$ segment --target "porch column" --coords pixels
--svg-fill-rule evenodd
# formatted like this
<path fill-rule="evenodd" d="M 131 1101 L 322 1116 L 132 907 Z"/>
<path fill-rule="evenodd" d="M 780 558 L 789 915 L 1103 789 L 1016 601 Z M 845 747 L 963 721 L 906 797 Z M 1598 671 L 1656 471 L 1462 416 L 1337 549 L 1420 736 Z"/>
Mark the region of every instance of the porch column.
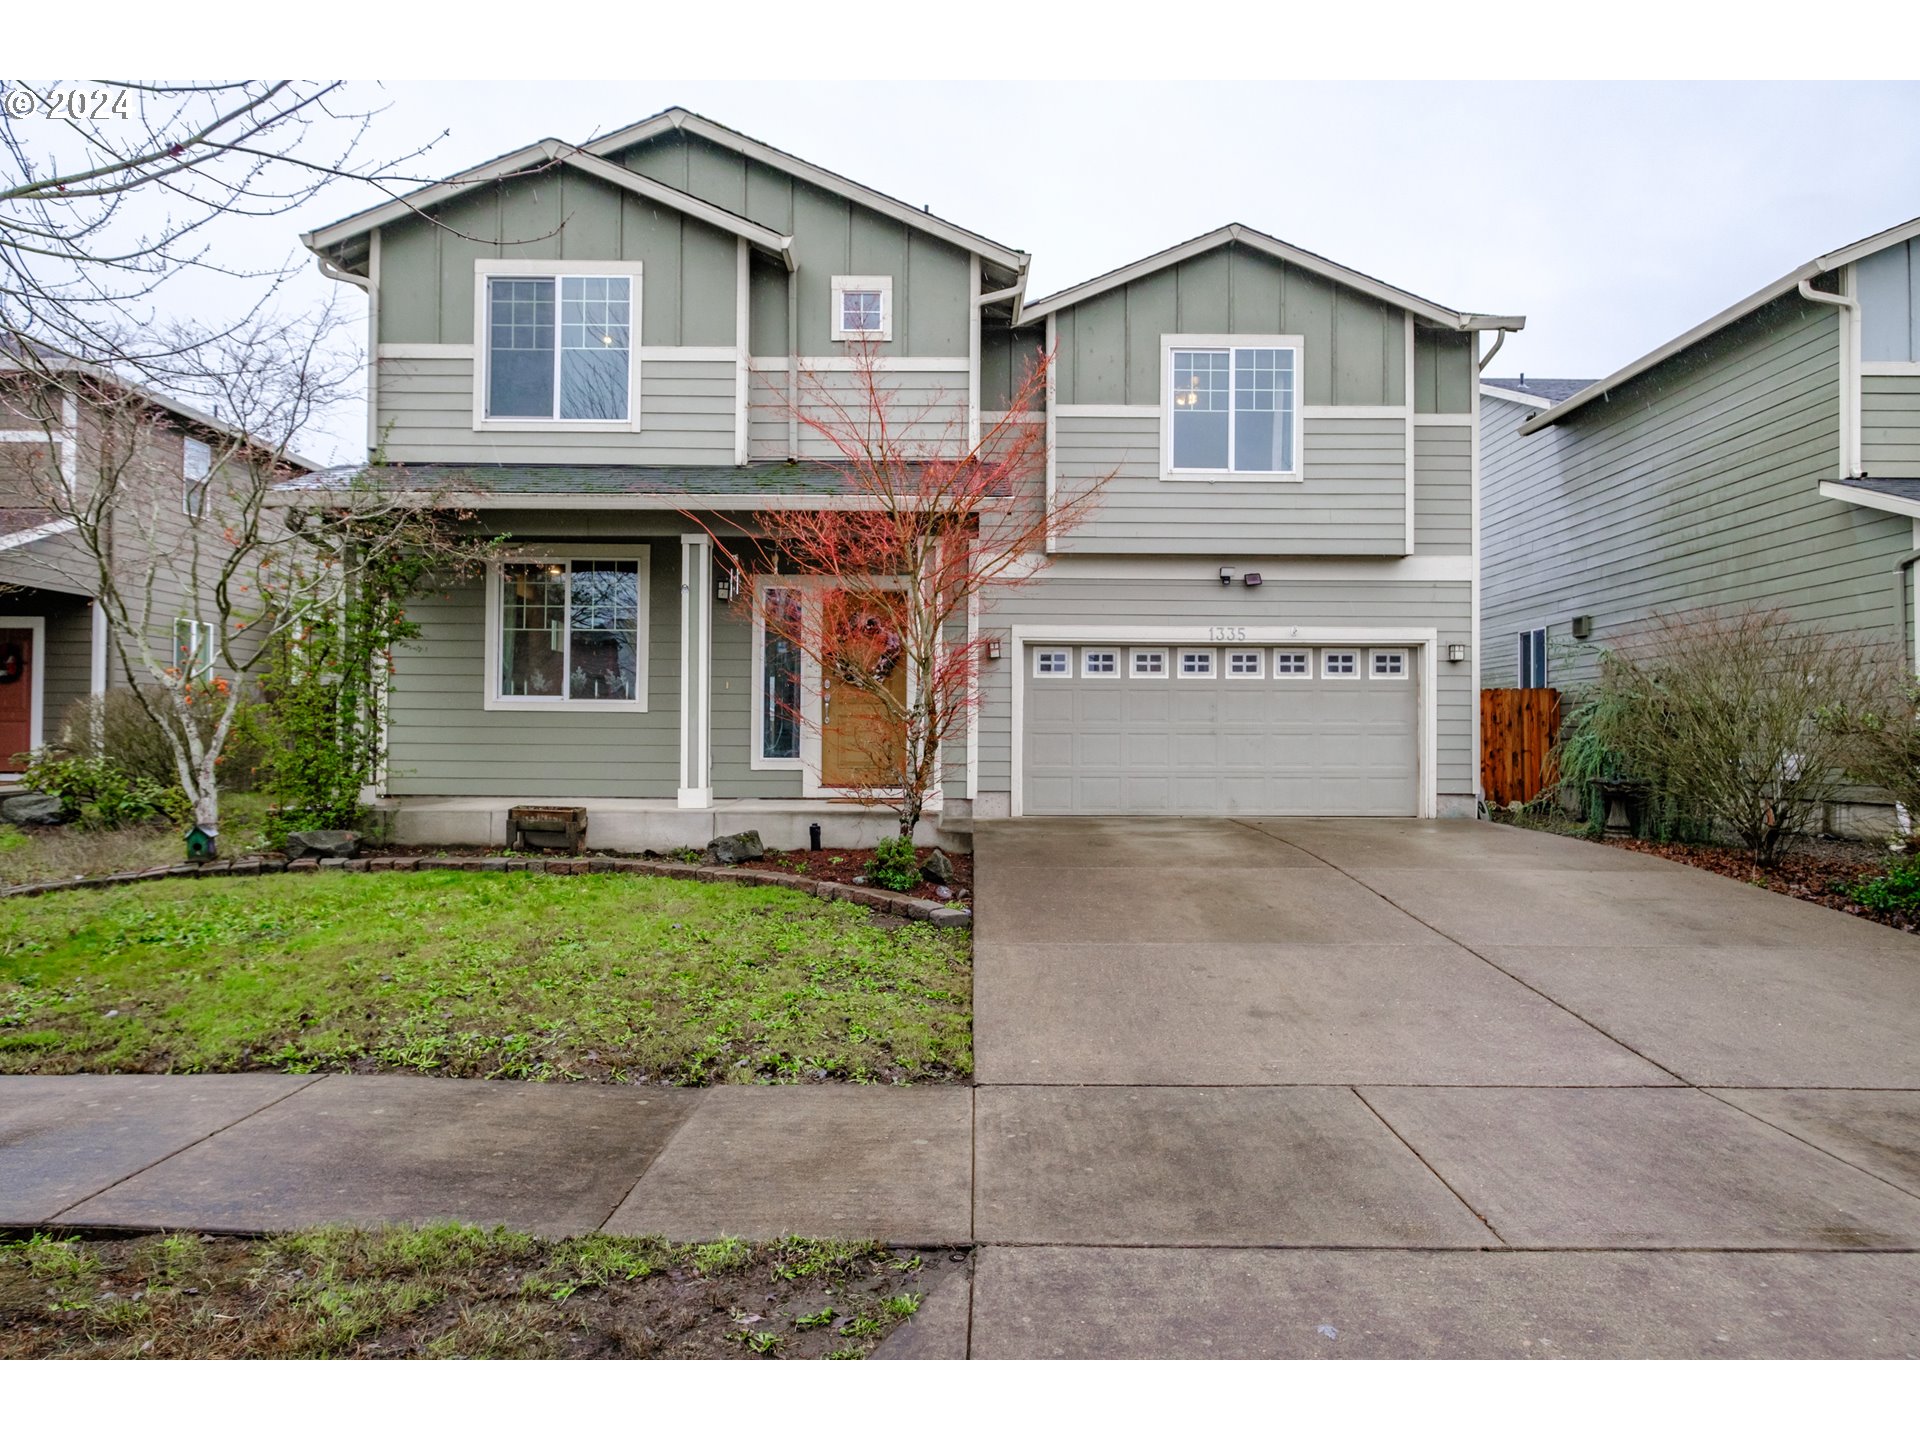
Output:
<path fill-rule="evenodd" d="M 711 697 L 711 646 L 713 591 L 710 538 L 705 533 L 681 536 L 680 772 L 678 798 L 679 808 L 706 808 L 712 806 L 710 705 Z"/>

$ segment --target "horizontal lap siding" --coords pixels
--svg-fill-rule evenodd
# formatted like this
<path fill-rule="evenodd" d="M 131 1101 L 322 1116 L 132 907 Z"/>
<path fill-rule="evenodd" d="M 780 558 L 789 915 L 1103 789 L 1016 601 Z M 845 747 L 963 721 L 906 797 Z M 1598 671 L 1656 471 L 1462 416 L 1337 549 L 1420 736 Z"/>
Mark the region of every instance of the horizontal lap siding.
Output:
<path fill-rule="evenodd" d="M 735 365 L 732 360 L 640 359 L 640 431 L 587 432 L 554 430 L 476 431 L 473 425 L 474 362 L 470 357 L 381 359 L 378 394 L 380 422 L 387 460 L 397 463 L 530 463 L 688 465 L 732 464 L 736 458 Z"/>
<path fill-rule="evenodd" d="M 1473 543 L 1472 490 L 1472 428 L 1467 426 L 1419 425 L 1415 432 L 1415 550 L 1422 554 L 1470 555 Z"/>
<path fill-rule="evenodd" d="M 955 370 L 891 370 L 880 372 L 881 411 L 889 441 L 934 454 L 962 455 L 968 447 L 968 375 L 963 357 Z M 798 459 L 843 460 L 844 453 L 805 420 L 810 419 L 826 427 L 829 435 L 848 435 L 849 425 L 835 413 L 840 406 L 856 417 L 865 410 L 861 379 L 852 371 L 809 371 L 802 357 L 799 393 Z M 785 371 L 756 369 L 749 378 L 749 445 L 752 459 L 788 459 L 789 411 Z"/>
<path fill-rule="evenodd" d="M 92 623 L 90 603 L 83 599 L 62 595 L 43 594 L 31 598 L 31 607 L 45 618 L 45 650 L 40 662 L 43 668 L 43 712 L 45 737 L 50 740 L 58 737 L 72 707 L 91 693 Z M 0 608 L 27 612 L 30 596 L 0 597 Z"/>
<path fill-rule="evenodd" d="M 1404 552 L 1406 463 L 1404 418 L 1309 419 L 1304 422 L 1304 480 L 1297 482 L 1210 482 L 1162 477 L 1158 414 L 1114 417 L 1061 415 L 1056 418 L 1056 494 L 1064 501 L 1109 476 L 1093 515 L 1059 541 L 1062 550 L 1080 552 L 1247 554 L 1399 554 Z"/>
<path fill-rule="evenodd" d="M 390 766 L 388 792 L 395 795 L 558 795 L 603 798 L 673 798 L 678 786 L 679 686 L 679 546 L 652 546 L 648 654 L 648 712 L 627 713 L 487 711 L 483 707 L 485 688 L 484 586 L 477 581 L 427 593 L 409 604 L 409 616 L 421 624 L 421 636 L 397 654 L 389 728 Z"/>
<path fill-rule="evenodd" d="M 1880 478 L 1920 478 L 1920 375 L 1862 376 L 1862 465 L 1868 475 Z"/>
<path fill-rule="evenodd" d="M 711 723 L 712 729 L 712 783 L 716 799 L 757 798 L 798 798 L 801 794 L 801 774 L 793 769 L 757 770 L 751 766 L 753 709 L 757 697 L 752 666 L 752 620 L 737 607 L 718 602 L 713 614 Z"/>
<path fill-rule="evenodd" d="M 1581 683 L 1593 673 L 1593 649 L 1573 643 L 1567 625 L 1575 614 L 1594 616 L 1593 646 L 1614 643 L 1652 612 L 1761 604 L 1785 608 L 1803 622 L 1891 638 L 1901 632 L 1894 567 L 1911 546 L 1909 521 L 1820 497 L 1817 486 L 1838 473 L 1838 337 L 1832 311 L 1791 298 L 1774 303 L 1688 355 L 1590 405 L 1567 423 L 1523 439 L 1512 432 L 1526 410 L 1489 399 L 1483 415 L 1483 684 L 1512 684 L 1518 630 L 1549 626 L 1549 679 L 1557 686 Z"/>
<path fill-rule="evenodd" d="M 1264 584 L 1256 591 L 1224 591 L 1202 565 L 1190 575 L 1168 575 L 1160 566 L 1130 578 L 1076 577 L 1072 558 L 1057 561 L 1046 577 L 995 597 L 981 620 L 982 633 L 1006 633 L 1013 625 L 1202 626 L 1219 624 L 1435 628 L 1441 657 L 1437 665 L 1438 793 L 1473 795 L 1478 773 L 1471 740 L 1475 699 L 1471 666 L 1449 664 L 1444 658 L 1447 644 L 1471 642 L 1471 594 L 1467 582 L 1418 582 L 1392 579 L 1390 562 L 1382 563 L 1380 579 L 1288 579 L 1286 559 L 1268 557 L 1247 566 L 1263 570 Z M 979 746 L 980 792 L 1007 791 L 1011 784 L 1011 692 L 1020 658 L 1008 647 L 1002 660 L 983 666 Z"/>

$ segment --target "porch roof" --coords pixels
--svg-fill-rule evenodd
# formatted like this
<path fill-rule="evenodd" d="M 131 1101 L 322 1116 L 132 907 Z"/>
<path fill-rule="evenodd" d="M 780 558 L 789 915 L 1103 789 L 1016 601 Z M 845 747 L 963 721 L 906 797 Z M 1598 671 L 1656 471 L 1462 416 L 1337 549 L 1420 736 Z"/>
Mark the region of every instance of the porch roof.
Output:
<path fill-rule="evenodd" d="M 679 466 L 523 464 L 474 464 L 358 465 L 337 467 L 294 478 L 276 487 L 273 503 L 283 508 L 302 508 L 365 486 L 396 499 L 416 498 L 420 504 L 452 508 L 700 508 L 734 509 L 814 507 L 858 502 L 845 471 L 838 466 L 782 462 L 753 465 Z"/>

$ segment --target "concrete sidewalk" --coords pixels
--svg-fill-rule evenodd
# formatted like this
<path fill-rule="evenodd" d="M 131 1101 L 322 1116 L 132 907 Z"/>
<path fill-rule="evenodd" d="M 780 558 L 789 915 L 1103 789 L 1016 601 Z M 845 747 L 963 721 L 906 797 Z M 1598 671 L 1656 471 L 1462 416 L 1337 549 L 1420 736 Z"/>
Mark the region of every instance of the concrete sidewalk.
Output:
<path fill-rule="evenodd" d="M 330 1221 L 474 1220 L 560 1235 L 599 1228 L 683 1239 L 799 1233 L 977 1249 L 894 1351 L 985 1356 L 1917 1356 L 1920 1344 L 1920 939 L 1718 877 L 1601 846 L 1467 822 L 1083 822 L 983 826 L 977 838 L 976 1087 L 733 1087 L 696 1091 L 378 1077 L 0 1077 L 0 1224 L 256 1231 Z"/>

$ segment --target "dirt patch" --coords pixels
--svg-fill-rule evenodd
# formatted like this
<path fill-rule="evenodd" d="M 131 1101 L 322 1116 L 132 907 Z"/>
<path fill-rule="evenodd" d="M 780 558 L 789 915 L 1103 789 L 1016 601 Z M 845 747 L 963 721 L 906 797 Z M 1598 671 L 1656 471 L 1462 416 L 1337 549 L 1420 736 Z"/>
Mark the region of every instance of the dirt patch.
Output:
<path fill-rule="evenodd" d="M 1864 842 L 1824 839 L 1804 843 L 1765 868 L 1755 865 L 1747 852 L 1726 847 L 1610 837 L 1603 843 L 1699 868 L 1912 933 L 1920 933 L 1920 916 L 1873 911 L 1850 898 L 1848 890 L 1884 871 L 1889 858 L 1886 849 Z"/>
<path fill-rule="evenodd" d="M 323 1229 L 264 1239 L 173 1234 L 119 1239 L 32 1239 L 0 1247 L 0 1358 L 863 1358 L 918 1308 L 920 1297 L 965 1259 L 965 1251 L 889 1249 L 875 1245 L 791 1240 L 756 1245 L 732 1239 L 697 1246 L 597 1235 L 549 1242 L 513 1232 L 449 1225 L 368 1230 Z"/>
<path fill-rule="evenodd" d="M 870 880 L 858 878 L 867 876 L 875 854 L 872 849 L 823 849 L 819 851 L 769 851 L 764 860 L 743 862 L 739 868 L 766 869 L 801 875 L 813 879 L 849 884 L 873 884 Z M 962 906 L 970 904 L 973 880 L 971 854 L 947 854 L 956 875 L 945 896 L 939 893 L 941 887 L 924 879 L 913 888 L 902 893 L 914 898 L 936 900 Z M 923 862 L 931 851 L 919 851 Z"/>

